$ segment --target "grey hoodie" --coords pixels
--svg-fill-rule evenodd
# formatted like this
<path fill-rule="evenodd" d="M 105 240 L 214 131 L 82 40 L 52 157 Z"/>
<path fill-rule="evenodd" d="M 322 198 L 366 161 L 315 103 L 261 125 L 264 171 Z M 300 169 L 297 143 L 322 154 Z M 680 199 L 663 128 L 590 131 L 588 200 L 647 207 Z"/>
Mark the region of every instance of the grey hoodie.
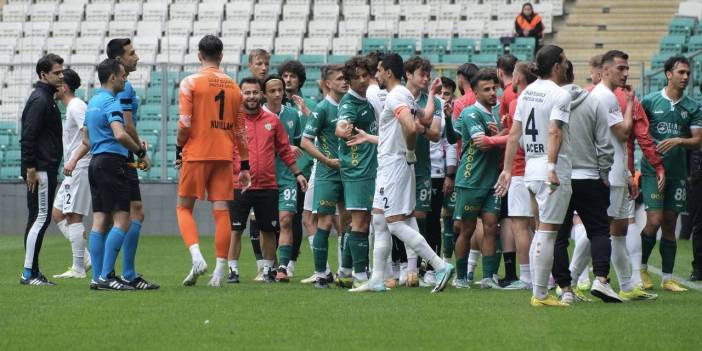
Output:
<path fill-rule="evenodd" d="M 573 170 L 580 169 L 587 169 L 597 171 L 602 179 L 607 180 L 609 172 L 613 163 L 614 149 L 611 143 L 609 133 L 607 108 L 596 98 L 592 96 L 585 90 L 574 84 L 562 86 L 572 97 L 569 127 L 571 138 L 571 158 Z"/>

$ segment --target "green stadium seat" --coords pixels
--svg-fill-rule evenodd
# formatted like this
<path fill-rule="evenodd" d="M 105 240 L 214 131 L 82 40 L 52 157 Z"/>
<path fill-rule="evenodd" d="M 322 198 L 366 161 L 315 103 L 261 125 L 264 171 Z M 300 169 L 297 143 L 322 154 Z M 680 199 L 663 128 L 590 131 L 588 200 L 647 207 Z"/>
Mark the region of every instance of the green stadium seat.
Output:
<path fill-rule="evenodd" d="M 20 177 L 20 166 L 17 164 L 10 165 L 6 164 L 2 166 L 4 167 L 0 167 L 0 179 L 6 179 L 4 180 L 15 179 L 19 179 Z"/>
<path fill-rule="evenodd" d="M 421 56 L 426 59 L 430 61 L 433 65 L 434 64 L 441 62 L 440 59 L 440 55 L 438 54 L 422 54 Z"/>
<path fill-rule="evenodd" d="M 318 98 L 319 94 L 320 94 L 318 86 L 312 87 L 308 87 L 304 86 L 301 88 L 301 92 L 304 97 L 313 98 Z"/>
<path fill-rule="evenodd" d="M 388 40 L 383 38 L 363 38 L 362 45 L 362 53 L 366 54 L 372 51 L 381 51 L 381 52 L 389 50 L 388 44 Z"/>
<path fill-rule="evenodd" d="M 245 53 L 241 55 L 241 60 L 240 58 L 241 64 L 241 66 L 247 66 L 249 61 L 249 57 L 248 54 Z"/>
<path fill-rule="evenodd" d="M 13 148 L 5 148 L 3 154 L 3 159 L 5 163 L 20 163 L 21 161 L 21 150 L 18 148 L 11 147 Z"/>
<path fill-rule="evenodd" d="M 482 54 L 473 55 L 471 59 L 471 63 L 472 62 L 478 66 L 495 66 L 498 56 L 498 54 L 494 53 L 480 53 Z"/>
<path fill-rule="evenodd" d="M 145 133 L 159 133 L 161 129 L 161 121 L 147 120 L 145 120 L 138 123 L 137 128 L 138 128 L 140 133 L 142 132 Z"/>
<path fill-rule="evenodd" d="M 353 56 L 347 55 L 331 55 L 327 56 L 327 63 L 330 64 L 342 64 L 352 57 Z"/>
<path fill-rule="evenodd" d="M 8 133 L 6 133 L 0 132 L 0 147 L 2 147 L 10 145 L 12 142 L 12 135 Z"/>
<path fill-rule="evenodd" d="M 154 150 L 158 150 L 159 148 L 159 135 L 157 134 L 149 133 L 145 133 L 141 135 L 139 135 L 140 139 L 144 140 L 148 143 L 149 147 L 149 149 Z"/>
<path fill-rule="evenodd" d="M 697 19 L 690 17 L 679 17 L 672 19 L 668 27 L 669 31 L 669 34 L 674 35 L 678 35 L 691 36 L 697 24 Z"/>
<path fill-rule="evenodd" d="M 534 56 L 533 53 L 529 54 L 530 53 L 518 52 L 511 52 L 518 60 L 523 61 L 532 61 Z"/>
<path fill-rule="evenodd" d="M 167 135 L 167 147 L 174 146 L 177 144 L 177 135 L 168 133 L 170 134 Z"/>
<path fill-rule="evenodd" d="M 661 68 L 663 68 L 665 61 L 671 56 L 673 55 L 670 54 L 662 53 L 658 53 L 654 55 L 653 56 L 651 60 L 651 69 L 654 70 Z"/>
<path fill-rule="evenodd" d="M 286 61 L 290 60 L 294 60 L 296 58 L 292 55 L 272 55 L 270 61 L 271 66 L 276 67 Z"/>
<path fill-rule="evenodd" d="M 320 79 L 321 75 L 321 68 L 317 67 L 306 67 L 305 71 L 306 75 L 306 82 L 308 81 L 312 81 Z"/>
<path fill-rule="evenodd" d="M 448 45 L 449 40 L 440 38 L 423 38 L 421 42 L 421 50 L 423 54 L 439 54 L 439 55 L 443 54 L 447 51 Z"/>
<path fill-rule="evenodd" d="M 179 75 L 178 80 L 181 81 L 186 77 L 195 73 L 196 72 L 188 71 L 182 71 L 178 73 L 180 74 Z"/>
<path fill-rule="evenodd" d="M 251 73 L 249 69 L 247 68 L 243 68 L 237 73 L 236 78 L 237 81 L 241 81 L 241 79 L 251 76 Z"/>
<path fill-rule="evenodd" d="M 147 104 L 140 106 L 139 112 L 139 116 L 142 121 L 151 120 L 160 120 L 162 117 L 161 108 L 161 104 Z"/>
<path fill-rule="evenodd" d="M 152 82 L 150 87 L 147 88 L 147 98 L 146 100 L 148 104 L 160 104 L 163 97 L 162 91 L 162 87 L 160 84 L 156 84 Z"/>
<path fill-rule="evenodd" d="M 466 54 L 471 55 L 475 52 L 475 48 L 476 44 L 474 39 L 466 38 L 452 38 L 451 41 L 451 48 L 450 50 L 451 54 Z"/>
<path fill-rule="evenodd" d="M 470 62 L 470 55 L 464 54 L 447 54 L 442 56 L 441 61 L 443 63 L 456 64 L 460 65 L 465 63 Z"/>
<path fill-rule="evenodd" d="M 325 60 L 325 55 L 311 54 L 303 54 L 299 55 L 298 60 L 302 63 L 306 65 L 321 65 L 325 64 L 326 58 Z"/>
<path fill-rule="evenodd" d="M 660 52 L 662 53 L 675 54 L 679 54 L 685 52 L 686 38 L 684 35 L 668 35 L 661 40 L 660 47 Z"/>
<path fill-rule="evenodd" d="M 178 105 L 170 105 L 168 109 L 168 115 L 167 117 L 169 121 L 172 120 L 177 120 L 179 115 L 179 112 Z"/>
<path fill-rule="evenodd" d="M 480 43 L 480 54 L 494 54 L 501 55 L 505 52 L 502 44 L 499 38 L 481 38 Z"/>
<path fill-rule="evenodd" d="M 409 55 L 411 56 L 415 54 L 417 50 L 417 43 L 416 39 L 406 38 L 393 38 L 391 41 L 391 50 L 401 55 Z"/>
<path fill-rule="evenodd" d="M 82 99 L 86 99 L 86 89 L 84 88 L 77 88 L 75 92 L 75 96 L 80 98 Z"/>
<path fill-rule="evenodd" d="M 516 56 L 521 56 L 520 60 L 531 60 L 533 57 L 536 44 L 535 38 L 527 37 L 517 37 L 514 42 L 510 46 L 510 53 Z"/>
<path fill-rule="evenodd" d="M 17 130 L 17 122 L 13 121 L 0 121 L 0 130 L 12 130 L 13 132 Z"/>
<path fill-rule="evenodd" d="M 163 82 L 164 72 L 160 71 L 152 71 L 150 79 L 150 83 L 153 85 L 156 84 L 160 85 Z M 167 81 L 170 86 L 175 85 L 179 80 L 179 76 L 180 72 L 176 71 L 167 71 Z"/>
<path fill-rule="evenodd" d="M 688 52 L 694 52 L 702 50 L 702 35 L 697 35 L 689 38 L 687 42 L 687 48 Z"/>

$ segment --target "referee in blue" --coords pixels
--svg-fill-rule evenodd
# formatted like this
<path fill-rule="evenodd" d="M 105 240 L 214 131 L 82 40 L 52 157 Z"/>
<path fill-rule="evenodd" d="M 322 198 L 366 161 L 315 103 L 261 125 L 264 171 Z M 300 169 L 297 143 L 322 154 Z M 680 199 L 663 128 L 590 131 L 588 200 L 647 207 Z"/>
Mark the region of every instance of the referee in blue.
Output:
<path fill-rule="evenodd" d="M 117 59 L 106 59 L 97 66 L 98 76 L 101 86 L 96 95 L 89 101 L 86 114 L 83 142 L 89 145 L 93 157 L 90 162 L 89 173 L 93 211 L 93 222 L 89 243 L 93 265 L 93 273 L 90 288 L 97 290 L 133 290 L 136 289 L 114 275 L 115 262 L 130 225 L 130 201 L 127 157 L 130 151 L 139 158 L 142 168 L 147 171 L 150 167 L 150 161 L 146 155 L 146 150 L 126 132 L 124 118 L 120 102 L 115 96 L 124 89 L 126 78 L 125 68 Z M 106 233 L 111 221 L 114 226 Z"/>

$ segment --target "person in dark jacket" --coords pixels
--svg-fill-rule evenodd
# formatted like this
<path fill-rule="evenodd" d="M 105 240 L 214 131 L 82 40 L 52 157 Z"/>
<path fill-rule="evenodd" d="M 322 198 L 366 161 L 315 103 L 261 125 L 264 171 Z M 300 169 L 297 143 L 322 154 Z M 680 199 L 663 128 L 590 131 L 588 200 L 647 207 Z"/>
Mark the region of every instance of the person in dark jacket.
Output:
<path fill-rule="evenodd" d="M 522 6 L 522 10 L 515 20 L 515 37 L 534 37 L 538 41 L 543 38 L 544 27 L 542 19 L 538 14 L 534 12 L 533 7 L 531 3 L 526 3 Z"/>
<path fill-rule="evenodd" d="M 690 160 L 690 174 L 688 186 L 688 209 L 691 231 L 691 236 L 693 247 L 693 251 L 692 272 L 689 277 L 689 281 L 702 281 L 702 148 L 691 153 Z M 702 84 L 699 89 L 702 91 Z"/>
<path fill-rule="evenodd" d="M 19 284 L 28 285 L 53 285 L 39 270 L 38 258 L 45 232 L 51 220 L 50 212 L 54 199 L 57 182 L 58 169 L 62 156 L 62 132 L 61 115 L 54 99 L 54 95 L 63 83 L 63 60 L 60 56 L 53 54 L 47 54 L 37 62 L 36 71 L 39 79 L 25 106 L 22 115 L 21 158 L 22 176 L 26 180 L 27 190 L 28 221 L 24 236 L 25 252 L 24 268 Z"/>

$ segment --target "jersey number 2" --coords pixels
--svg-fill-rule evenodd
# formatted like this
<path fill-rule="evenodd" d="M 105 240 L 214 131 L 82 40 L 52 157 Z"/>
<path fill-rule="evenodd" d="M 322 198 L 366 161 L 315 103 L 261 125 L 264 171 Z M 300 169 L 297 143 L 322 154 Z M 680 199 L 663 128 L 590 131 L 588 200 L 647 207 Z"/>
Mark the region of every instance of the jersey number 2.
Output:
<path fill-rule="evenodd" d="M 534 117 L 534 108 L 532 108 L 526 123 L 525 134 L 530 135 L 531 135 L 532 139 L 532 142 L 536 142 L 537 135 L 539 134 L 538 129 L 536 129 Z"/>
<path fill-rule="evenodd" d="M 214 100 L 217 101 L 219 101 L 219 120 L 223 120 L 224 112 L 224 102 L 225 94 L 224 90 L 222 90 L 215 96 Z"/>

